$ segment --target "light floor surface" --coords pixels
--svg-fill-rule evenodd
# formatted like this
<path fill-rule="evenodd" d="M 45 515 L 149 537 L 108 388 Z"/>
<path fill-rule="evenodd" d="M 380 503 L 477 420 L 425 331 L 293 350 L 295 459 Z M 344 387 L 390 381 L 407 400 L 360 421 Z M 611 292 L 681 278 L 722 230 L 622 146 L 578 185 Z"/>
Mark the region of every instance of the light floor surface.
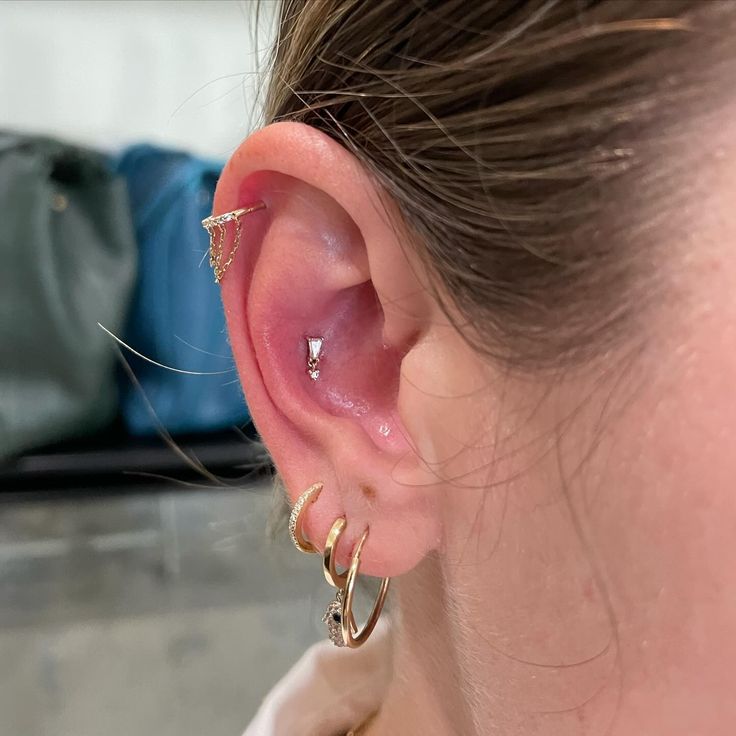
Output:
<path fill-rule="evenodd" d="M 236 490 L 185 490 L 169 487 L 135 495 L 111 495 L 100 492 L 95 498 L 3 503 L 0 507 L 0 736 L 240 736 L 266 692 L 312 642 L 322 638 L 320 617 L 331 594 L 322 577 L 319 557 L 298 554 L 283 531 L 273 540 L 267 532 L 273 493 L 266 483 Z"/>

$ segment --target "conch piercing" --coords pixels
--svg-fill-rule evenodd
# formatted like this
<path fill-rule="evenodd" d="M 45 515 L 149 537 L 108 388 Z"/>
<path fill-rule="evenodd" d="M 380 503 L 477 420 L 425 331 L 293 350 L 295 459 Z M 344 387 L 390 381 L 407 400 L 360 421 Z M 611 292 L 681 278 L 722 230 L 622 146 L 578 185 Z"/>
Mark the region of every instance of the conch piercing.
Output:
<path fill-rule="evenodd" d="M 232 263 L 240 244 L 242 230 L 242 226 L 240 218 L 257 211 L 265 209 L 265 203 L 259 201 L 255 204 L 218 215 L 213 215 L 202 220 L 202 225 L 207 231 L 210 237 L 209 262 L 214 272 L 215 282 L 219 284 L 227 270 Z M 224 249 L 226 230 L 226 223 L 231 221 L 235 223 L 235 233 L 229 255 L 225 258 Z"/>
<path fill-rule="evenodd" d="M 324 339 L 321 337 L 306 337 L 308 348 L 307 373 L 313 381 L 317 381 L 320 375 L 320 371 L 318 367 L 321 355 Z"/>

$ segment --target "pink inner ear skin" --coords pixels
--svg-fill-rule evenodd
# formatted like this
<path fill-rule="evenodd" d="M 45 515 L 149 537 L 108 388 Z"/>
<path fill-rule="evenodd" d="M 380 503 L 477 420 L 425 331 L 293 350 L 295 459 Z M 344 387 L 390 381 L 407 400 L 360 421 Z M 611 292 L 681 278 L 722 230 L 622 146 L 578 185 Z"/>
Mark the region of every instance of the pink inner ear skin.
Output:
<path fill-rule="evenodd" d="M 383 342 L 383 315 L 371 283 L 365 282 L 324 297 L 320 303 L 313 302 L 312 314 L 294 313 L 289 309 L 289 299 L 274 303 L 271 322 L 260 335 L 260 345 L 255 344 L 256 352 L 269 361 L 291 396 L 300 396 L 305 403 L 313 402 L 323 410 L 335 416 L 351 418 L 361 426 L 374 444 L 392 454 L 407 450 L 408 446 L 400 420 L 395 410 L 398 393 L 401 352 Z M 316 381 L 310 379 L 307 368 L 308 350 L 306 335 L 320 337 L 324 340 L 319 363 L 320 376 Z"/>
<path fill-rule="evenodd" d="M 254 349 L 269 389 L 334 416 L 355 420 L 376 447 L 396 456 L 410 448 L 396 410 L 402 350 L 385 343 L 383 310 L 368 274 L 363 237 L 345 211 L 329 197 L 288 177 L 260 175 L 258 179 L 266 186 L 271 215 L 257 257 L 251 253 L 254 271 L 247 306 Z M 308 374 L 308 336 L 323 338 L 318 380 L 312 380 Z"/>

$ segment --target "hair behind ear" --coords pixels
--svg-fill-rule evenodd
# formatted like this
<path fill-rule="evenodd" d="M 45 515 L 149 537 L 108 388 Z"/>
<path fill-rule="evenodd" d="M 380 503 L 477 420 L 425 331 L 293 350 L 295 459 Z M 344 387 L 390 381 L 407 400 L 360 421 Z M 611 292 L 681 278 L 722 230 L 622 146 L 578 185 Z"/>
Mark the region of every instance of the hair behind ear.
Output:
<path fill-rule="evenodd" d="M 657 280 L 641 285 L 654 258 L 646 254 L 653 244 L 641 239 L 649 209 L 666 207 L 672 172 L 666 162 L 679 128 L 717 106 L 730 89 L 722 61 L 734 62 L 735 4 L 694 0 L 550 2 L 447 1 L 430 5 L 393 0 L 338 0 L 328 3 L 288 0 L 283 3 L 267 108 L 268 119 L 301 121 L 324 132 L 354 152 L 394 199 L 439 285 L 437 296 L 448 295 L 475 329 L 465 334 L 479 350 L 525 368 L 551 367 L 590 358 L 635 335 L 643 311 L 658 300 Z"/>

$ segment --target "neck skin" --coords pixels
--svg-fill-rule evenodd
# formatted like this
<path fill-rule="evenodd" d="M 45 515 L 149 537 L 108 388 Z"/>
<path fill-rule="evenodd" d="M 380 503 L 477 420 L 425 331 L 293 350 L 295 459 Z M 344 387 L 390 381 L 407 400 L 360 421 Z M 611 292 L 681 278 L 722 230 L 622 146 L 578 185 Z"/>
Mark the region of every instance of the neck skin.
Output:
<path fill-rule="evenodd" d="M 512 538 L 487 550 L 482 560 L 454 555 L 451 563 L 445 555 L 434 555 L 423 562 L 415 571 L 395 582 L 393 621 L 395 633 L 394 666 L 395 676 L 379 716 L 367 732 L 373 736 L 398 733 L 420 736 L 520 734 L 594 734 L 583 723 L 610 721 L 615 704 L 617 679 L 611 675 L 617 659 L 605 603 L 596 593 L 590 563 L 572 554 L 568 544 L 555 544 L 547 533 L 534 545 L 532 538 L 523 541 L 510 529 L 517 511 L 506 502 L 506 530 Z M 559 515 L 549 510 L 540 512 L 536 532 L 552 523 L 563 525 Z M 498 505 L 491 502 L 489 513 L 498 529 Z M 575 540 L 574 530 L 568 527 L 567 534 Z M 534 579 L 547 581 L 541 586 L 533 584 Z M 542 548 L 548 545 L 549 557 Z"/>
<path fill-rule="evenodd" d="M 456 686 L 463 678 L 463 668 L 458 659 L 450 617 L 446 614 L 445 587 L 441 582 L 443 575 L 439 559 L 434 557 L 426 560 L 417 570 L 398 581 L 395 594 L 392 625 L 394 632 L 394 668 L 395 676 L 379 715 L 368 732 L 371 736 L 390 733 L 425 734 L 474 733 L 473 716 L 462 694 L 464 689 Z"/>
<path fill-rule="evenodd" d="M 395 673 L 379 715 L 366 732 L 372 736 L 507 736 L 632 736 L 690 736 L 694 733 L 726 736 L 736 718 L 729 677 L 736 655 L 736 605 L 730 564 L 735 547 L 732 478 L 722 443 L 736 410 L 729 374 L 705 370 L 720 356 L 720 341 L 706 337 L 703 344 L 678 356 L 658 373 L 646 365 L 609 385 L 563 395 L 563 388 L 535 398 L 526 386 L 507 386 L 506 394 L 534 406 L 534 413 L 515 411 L 521 422 L 512 422 L 495 437 L 493 462 L 479 462 L 472 452 L 443 455 L 463 459 L 464 467 L 448 468 L 454 480 L 438 487 L 437 501 L 445 529 L 440 550 L 394 583 Z M 716 407 L 705 423 L 701 421 L 704 403 Z M 458 422 L 469 422 L 465 411 Z"/>

